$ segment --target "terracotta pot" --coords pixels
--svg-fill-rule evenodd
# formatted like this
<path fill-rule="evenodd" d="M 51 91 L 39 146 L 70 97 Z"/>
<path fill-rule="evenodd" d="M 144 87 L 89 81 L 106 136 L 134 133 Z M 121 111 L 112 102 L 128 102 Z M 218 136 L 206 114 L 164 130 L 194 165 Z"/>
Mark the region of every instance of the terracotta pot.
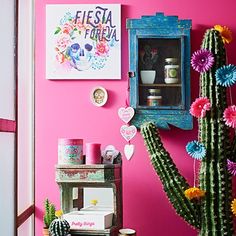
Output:
<path fill-rule="evenodd" d="M 44 230 L 43 228 L 43 236 L 49 236 L 50 234 L 49 235 L 49 230 L 45 228 Z"/>

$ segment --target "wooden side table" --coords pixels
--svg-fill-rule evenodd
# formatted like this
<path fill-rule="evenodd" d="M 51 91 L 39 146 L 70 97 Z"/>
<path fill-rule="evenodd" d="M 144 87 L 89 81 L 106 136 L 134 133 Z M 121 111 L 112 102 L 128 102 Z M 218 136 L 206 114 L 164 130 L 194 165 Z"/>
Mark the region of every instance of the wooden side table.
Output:
<path fill-rule="evenodd" d="M 56 165 L 56 181 L 60 188 L 60 195 L 61 207 L 64 213 L 68 213 L 72 211 L 75 207 L 79 210 L 83 207 L 83 189 L 87 187 L 98 188 L 113 188 L 114 210 L 113 225 L 110 229 L 100 230 L 71 230 L 71 235 L 94 235 L 117 236 L 120 228 L 122 228 L 123 222 L 122 194 L 122 164 L 106 165 L 100 164 L 98 165 Z M 78 194 L 80 197 L 75 201 L 73 201 L 73 188 L 78 188 Z"/>

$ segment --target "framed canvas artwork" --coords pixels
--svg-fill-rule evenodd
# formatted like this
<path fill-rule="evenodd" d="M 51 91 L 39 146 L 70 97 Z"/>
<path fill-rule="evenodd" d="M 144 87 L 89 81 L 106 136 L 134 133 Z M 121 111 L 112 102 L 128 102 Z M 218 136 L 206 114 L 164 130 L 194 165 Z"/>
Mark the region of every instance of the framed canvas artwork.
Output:
<path fill-rule="evenodd" d="M 121 4 L 48 4 L 46 7 L 46 79 L 121 79 Z"/>

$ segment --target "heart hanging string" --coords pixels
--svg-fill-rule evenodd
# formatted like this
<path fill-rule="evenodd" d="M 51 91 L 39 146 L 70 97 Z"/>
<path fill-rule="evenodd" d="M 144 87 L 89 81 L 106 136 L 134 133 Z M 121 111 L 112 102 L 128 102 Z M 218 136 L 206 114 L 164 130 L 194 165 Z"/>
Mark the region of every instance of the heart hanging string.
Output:
<path fill-rule="evenodd" d="M 131 77 L 134 77 L 134 73 L 133 72 L 129 72 L 128 75 L 128 84 L 126 93 L 125 106 L 126 107 L 123 107 L 119 108 L 118 113 L 119 118 L 124 122 L 126 123 L 126 125 L 122 125 L 120 129 L 120 133 L 124 139 L 129 143 L 125 145 L 124 149 L 124 153 L 128 161 L 129 160 L 130 160 L 134 153 L 134 145 L 130 143 L 131 139 L 133 139 L 137 132 L 137 128 L 133 125 L 129 125 L 129 123 L 133 117 L 135 113 L 134 109 L 133 108 L 129 106 L 129 98 L 130 88 L 129 81 Z"/>

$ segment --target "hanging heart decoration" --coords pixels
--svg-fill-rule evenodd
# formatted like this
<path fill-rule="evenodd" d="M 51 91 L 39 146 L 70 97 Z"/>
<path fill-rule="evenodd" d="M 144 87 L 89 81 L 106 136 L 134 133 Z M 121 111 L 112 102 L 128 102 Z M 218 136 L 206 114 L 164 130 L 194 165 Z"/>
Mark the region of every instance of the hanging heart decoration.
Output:
<path fill-rule="evenodd" d="M 134 153 L 134 145 L 132 144 L 126 144 L 124 148 L 124 153 L 128 161 L 129 160 L 132 158 L 132 157 Z"/>
<path fill-rule="evenodd" d="M 121 125 L 120 132 L 121 134 L 127 142 L 131 140 L 136 134 L 137 132 L 137 128 L 133 125 L 129 126 L 127 125 L 123 125 L 122 127 Z"/>
<path fill-rule="evenodd" d="M 126 107 L 128 108 L 121 107 L 120 109 L 119 107 L 118 114 L 121 120 L 125 122 L 127 124 L 133 117 L 135 112 L 133 108 L 131 107 Z"/>

